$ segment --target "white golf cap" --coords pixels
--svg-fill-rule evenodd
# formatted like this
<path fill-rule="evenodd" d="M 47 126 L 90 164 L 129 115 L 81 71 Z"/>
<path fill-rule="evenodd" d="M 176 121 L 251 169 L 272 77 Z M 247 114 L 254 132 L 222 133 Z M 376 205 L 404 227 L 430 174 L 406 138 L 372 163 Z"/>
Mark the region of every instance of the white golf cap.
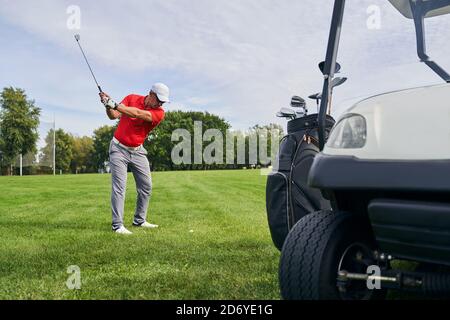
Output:
<path fill-rule="evenodd" d="M 151 90 L 153 92 L 157 95 L 158 99 L 162 102 L 170 102 L 169 96 L 170 92 L 168 86 L 162 83 L 158 83 L 154 84 Z"/>

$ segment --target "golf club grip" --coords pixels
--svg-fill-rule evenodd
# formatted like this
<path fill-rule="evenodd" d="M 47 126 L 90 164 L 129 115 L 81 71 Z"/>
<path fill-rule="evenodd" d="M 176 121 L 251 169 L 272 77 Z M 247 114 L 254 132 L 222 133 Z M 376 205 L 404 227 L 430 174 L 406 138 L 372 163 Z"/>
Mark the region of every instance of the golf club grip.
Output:
<path fill-rule="evenodd" d="M 100 93 L 103 93 L 102 89 L 99 85 L 98 87 Z"/>

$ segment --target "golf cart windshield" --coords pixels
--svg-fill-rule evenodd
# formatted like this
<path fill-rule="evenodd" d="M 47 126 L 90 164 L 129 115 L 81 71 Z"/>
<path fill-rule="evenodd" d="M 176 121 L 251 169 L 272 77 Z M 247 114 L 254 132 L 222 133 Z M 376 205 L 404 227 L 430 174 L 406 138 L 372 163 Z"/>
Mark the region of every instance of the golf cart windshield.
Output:
<path fill-rule="evenodd" d="M 388 0 L 405 18 L 413 19 L 416 31 L 417 47 L 417 53 L 421 62 L 425 63 L 429 67 L 446 82 L 450 83 L 450 74 L 428 56 L 426 51 L 425 30 L 425 26 L 424 19 L 450 13 L 450 0 Z M 319 139 L 320 149 L 322 150 L 325 144 L 325 134 L 326 114 L 330 106 L 333 89 L 332 83 L 336 68 L 336 63 L 342 26 L 346 0 L 335 0 L 328 43 L 326 57 L 323 70 L 324 80 L 321 98 L 322 96 L 318 118 L 319 126 Z"/>
<path fill-rule="evenodd" d="M 438 64 L 431 60 L 426 51 L 425 28 L 424 19 L 426 18 L 433 17 L 450 13 L 450 0 L 389 0 L 394 7 L 403 15 L 408 18 L 413 19 L 415 24 L 417 41 L 417 52 L 421 62 L 423 62 L 427 65 L 444 80 L 450 83 L 450 75 L 441 67 Z"/>
<path fill-rule="evenodd" d="M 424 17 L 427 18 L 446 14 L 450 14 L 450 5 L 447 1 L 423 0 L 424 5 L 430 5 L 434 8 L 427 12 Z M 404 16 L 407 18 L 412 19 L 414 18 L 413 13 L 411 7 L 410 0 L 389 0 L 394 7 Z"/>

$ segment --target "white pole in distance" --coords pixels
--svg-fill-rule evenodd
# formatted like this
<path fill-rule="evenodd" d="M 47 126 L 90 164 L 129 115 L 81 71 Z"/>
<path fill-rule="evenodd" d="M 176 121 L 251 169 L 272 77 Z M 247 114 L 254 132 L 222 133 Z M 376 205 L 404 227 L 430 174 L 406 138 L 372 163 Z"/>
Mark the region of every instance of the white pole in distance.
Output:
<path fill-rule="evenodd" d="M 53 133 L 53 139 L 54 137 L 53 144 L 53 175 L 56 176 L 56 123 L 55 116 L 54 114 Z"/>

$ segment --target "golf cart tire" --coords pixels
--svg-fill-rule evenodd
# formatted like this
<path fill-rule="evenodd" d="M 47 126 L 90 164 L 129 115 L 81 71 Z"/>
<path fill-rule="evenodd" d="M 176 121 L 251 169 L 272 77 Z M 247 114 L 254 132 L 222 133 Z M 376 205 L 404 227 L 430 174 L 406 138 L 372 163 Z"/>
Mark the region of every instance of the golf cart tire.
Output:
<path fill-rule="evenodd" d="M 373 235 L 369 224 L 356 215 L 344 212 L 328 210 L 330 211 L 319 211 L 303 217 L 293 228 L 287 237 L 282 249 L 279 270 L 280 289 L 282 298 L 288 300 L 344 300 L 337 286 L 337 277 L 339 262 L 346 249 L 354 243 L 364 243 L 368 248 L 375 249 Z M 368 293 L 365 299 L 372 300 L 384 299 L 386 290 L 373 290 Z"/>

